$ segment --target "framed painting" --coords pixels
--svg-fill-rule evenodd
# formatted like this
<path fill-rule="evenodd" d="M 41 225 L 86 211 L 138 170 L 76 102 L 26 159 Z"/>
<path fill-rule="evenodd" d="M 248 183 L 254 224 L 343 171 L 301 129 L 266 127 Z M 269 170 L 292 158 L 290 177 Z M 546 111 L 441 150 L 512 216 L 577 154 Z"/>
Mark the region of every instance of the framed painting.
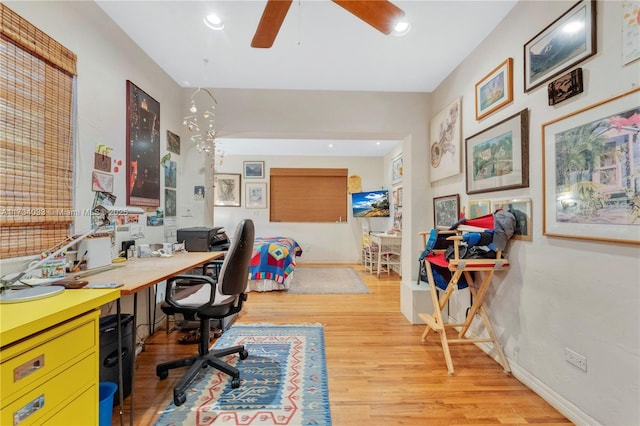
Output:
<path fill-rule="evenodd" d="M 528 92 L 566 71 L 586 59 L 596 54 L 596 0 L 581 0 L 524 45 L 524 63 L 525 71 L 524 91 Z"/>
<path fill-rule="evenodd" d="M 399 183 L 402 181 L 403 173 L 403 158 L 401 153 L 400 155 L 396 156 L 392 161 L 392 183 L 395 184 Z"/>
<path fill-rule="evenodd" d="M 549 105 L 555 105 L 578 94 L 583 92 L 583 79 L 582 68 L 577 68 L 549 83 L 548 88 L 548 101 Z"/>
<path fill-rule="evenodd" d="M 126 81 L 126 151 L 128 170 L 126 175 L 127 189 L 127 205 L 136 206 L 160 207 L 160 104 L 154 99 L 130 81 Z"/>
<path fill-rule="evenodd" d="M 523 199 L 514 199 L 493 201 L 493 211 L 500 209 L 508 210 L 515 216 L 516 220 L 515 230 L 512 238 L 517 240 L 532 241 L 532 202 L 530 198 Z"/>
<path fill-rule="evenodd" d="M 458 194 L 439 197 L 435 197 L 433 200 L 434 208 L 434 222 L 435 228 L 442 229 L 448 229 L 459 220 L 460 210 L 460 198 Z"/>
<path fill-rule="evenodd" d="M 180 137 L 176 134 L 168 130 L 167 131 L 167 149 L 168 151 L 179 155 L 181 146 L 180 145 Z"/>
<path fill-rule="evenodd" d="M 622 48 L 623 64 L 626 65 L 640 58 L 640 19 L 638 15 L 640 12 L 640 0 L 624 0 L 622 3 Z"/>
<path fill-rule="evenodd" d="M 177 188 L 177 163 L 174 161 L 167 161 L 164 166 L 165 182 L 165 187 L 173 188 Z"/>
<path fill-rule="evenodd" d="M 255 179 L 264 178 L 265 174 L 264 169 L 264 161 L 243 161 L 243 168 L 244 172 L 243 174 L 245 179 Z"/>
<path fill-rule="evenodd" d="M 246 195 L 245 206 L 246 208 L 259 209 L 267 209 L 267 183 L 245 183 L 245 197 Z"/>
<path fill-rule="evenodd" d="M 529 129 L 528 108 L 466 139 L 466 190 L 467 194 L 483 193 L 529 186 Z"/>
<path fill-rule="evenodd" d="M 461 98 L 457 98 L 431 120 L 430 125 L 430 169 L 431 183 L 445 178 L 459 174 L 461 171 L 461 144 L 462 140 L 461 133 Z"/>
<path fill-rule="evenodd" d="M 400 207 L 400 209 L 403 205 L 403 189 L 402 187 L 398 187 L 397 191 L 398 201 L 398 207 Z"/>
<path fill-rule="evenodd" d="M 241 174 L 229 174 L 217 173 L 214 174 L 213 187 L 213 200 L 214 206 L 240 207 L 241 203 Z"/>
<path fill-rule="evenodd" d="M 491 213 L 491 202 L 488 200 L 470 200 L 468 203 L 468 212 L 467 219 L 471 219 L 479 217 Z"/>
<path fill-rule="evenodd" d="M 475 102 L 476 120 L 479 120 L 494 112 L 513 101 L 513 58 L 508 58 L 495 68 L 475 85 Z"/>
<path fill-rule="evenodd" d="M 586 107 L 542 125 L 543 161 L 543 235 L 634 244 L 640 244 L 640 183 L 638 179 L 640 164 L 640 88 L 636 88 L 601 102 Z"/>
<path fill-rule="evenodd" d="M 165 189 L 165 217 L 175 217 L 177 214 L 177 203 L 176 190 L 172 189 Z"/>

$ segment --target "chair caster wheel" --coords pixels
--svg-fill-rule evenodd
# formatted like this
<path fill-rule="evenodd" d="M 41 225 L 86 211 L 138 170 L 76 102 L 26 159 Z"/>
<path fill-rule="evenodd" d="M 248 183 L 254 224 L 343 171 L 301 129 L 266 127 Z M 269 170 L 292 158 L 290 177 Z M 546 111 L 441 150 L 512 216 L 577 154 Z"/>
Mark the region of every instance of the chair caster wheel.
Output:
<path fill-rule="evenodd" d="M 164 370 L 165 371 L 157 371 L 156 374 L 160 379 L 161 380 L 163 380 L 167 378 L 168 376 L 168 371 Z"/>
<path fill-rule="evenodd" d="M 183 405 L 186 400 L 186 396 L 184 393 L 180 393 L 182 394 L 174 395 L 174 404 L 177 406 Z"/>
<path fill-rule="evenodd" d="M 248 356 L 249 355 L 247 350 L 245 349 L 246 350 L 242 350 L 239 354 L 241 360 L 243 360 L 247 358 Z"/>
<path fill-rule="evenodd" d="M 238 377 L 233 377 L 231 381 L 231 387 L 234 389 L 236 389 L 240 387 L 240 378 Z"/>

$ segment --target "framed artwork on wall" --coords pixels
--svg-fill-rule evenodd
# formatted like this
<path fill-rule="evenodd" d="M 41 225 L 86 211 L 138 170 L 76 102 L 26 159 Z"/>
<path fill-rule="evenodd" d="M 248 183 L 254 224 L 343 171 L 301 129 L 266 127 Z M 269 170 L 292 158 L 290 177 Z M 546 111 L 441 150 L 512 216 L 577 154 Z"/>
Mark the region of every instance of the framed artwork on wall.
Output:
<path fill-rule="evenodd" d="M 524 90 L 528 92 L 557 76 L 596 53 L 596 0 L 581 0 L 524 45 L 524 59 L 525 73 Z"/>
<path fill-rule="evenodd" d="M 461 171 L 461 144 L 462 140 L 461 133 L 461 98 L 457 98 L 431 120 L 430 125 L 430 170 L 431 182 L 437 181 L 452 176 L 459 174 Z"/>
<path fill-rule="evenodd" d="M 468 203 L 468 207 L 467 218 L 472 219 L 491 213 L 491 202 L 488 200 L 470 200 Z"/>
<path fill-rule="evenodd" d="M 214 206 L 240 207 L 241 203 L 241 174 L 232 174 L 216 173 L 214 174 L 213 189 L 213 198 Z"/>
<path fill-rule="evenodd" d="M 180 145 L 180 137 L 176 134 L 168 130 L 167 131 L 167 149 L 168 151 L 179 155 L 181 146 Z"/>
<path fill-rule="evenodd" d="M 640 87 L 581 109 L 542 125 L 543 161 L 543 234 L 550 236 L 635 244 L 640 244 L 640 185 L 637 177 L 640 165 Z"/>
<path fill-rule="evenodd" d="M 113 193 L 113 186 L 114 176 L 109 173 L 104 173 L 97 171 L 92 171 L 92 191 L 100 192 Z"/>
<path fill-rule="evenodd" d="M 245 197 L 246 195 L 245 206 L 246 208 L 259 209 L 267 209 L 267 183 L 245 183 Z"/>
<path fill-rule="evenodd" d="M 447 195 L 449 196 L 436 197 L 433 199 L 434 209 L 434 222 L 435 228 L 442 229 L 448 229 L 459 220 L 460 210 L 460 199 L 459 194 Z"/>
<path fill-rule="evenodd" d="M 493 201 L 493 211 L 500 209 L 504 209 L 513 213 L 516 219 L 516 228 L 512 238 L 517 240 L 532 241 L 532 202 L 530 198 L 523 199 L 514 199 Z"/>
<path fill-rule="evenodd" d="M 475 100 L 476 120 L 479 120 L 494 112 L 513 101 L 513 58 L 508 58 L 500 64 L 475 85 Z"/>
<path fill-rule="evenodd" d="M 466 188 L 467 194 L 483 193 L 529 186 L 529 131 L 528 108 L 466 139 Z"/>
<path fill-rule="evenodd" d="M 555 105 L 578 94 L 583 92 L 583 79 L 582 68 L 577 68 L 549 83 L 548 88 L 548 101 L 549 105 Z"/>
<path fill-rule="evenodd" d="M 394 184 L 399 183 L 402 181 L 403 173 L 403 158 L 401 153 L 400 155 L 396 156 L 392 161 L 392 183 Z"/>
<path fill-rule="evenodd" d="M 638 13 L 640 13 L 640 0 L 624 0 L 622 3 L 622 11 L 621 15 L 622 23 L 622 48 L 623 64 L 626 65 L 640 58 L 640 20 L 638 17 Z"/>
<path fill-rule="evenodd" d="M 126 142 L 126 151 L 128 170 L 126 177 L 127 185 L 127 205 L 156 207 L 160 207 L 160 104 L 154 99 L 130 81 L 126 81 Z"/>
<path fill-rule="evenodd" d="M 243 161 L 243 168 L 244 172 L 243 175 L 245 179 L 259 179 L 265 177 L 264 166 L 264 161 Z"/>

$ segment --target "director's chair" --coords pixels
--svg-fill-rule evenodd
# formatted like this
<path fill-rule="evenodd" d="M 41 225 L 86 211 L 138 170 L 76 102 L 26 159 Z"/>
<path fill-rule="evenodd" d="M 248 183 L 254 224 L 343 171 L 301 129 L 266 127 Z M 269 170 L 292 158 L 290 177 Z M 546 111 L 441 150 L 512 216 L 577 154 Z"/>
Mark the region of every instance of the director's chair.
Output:
<path fill-rule="evenodd" d="M 460 249 L 463 238 L 460 231 L 449 232 L 453 234 L 445 239 L 453 244 L 453 257 L 448 260 L 445 256 L 444 250 L 435 250 L 425 257 L 425 263 L 433 308 L 433 314 L 422 313 L 417 315 L 427 324 L 421 338 L 425 342 L 431 330 L 439 334 L 449 375 L 455 373 L 449 348 L 449 344 L 462 343 L 480 343 L 487 342 L 492 343 L 498 355 L 499 361 L 506 374 L 511 371 L 508 363 L 486 310 L 483 306 L 483 302 L 492 280 L 495 271 L 504 270 L 510 266 L 508 260 L 502 257 L 502 250 L 496 250 L 496 258 L 470 259 L 460 257 Z M 463 323 L 445 323 L 443 319 L 443 311 L 449 299 L 463 277 L 468 285 L 472 298 L 472 304 Z M 439 297 L 432 265 L 447 268 L 451 273 L 451 278 L 443 289 L 443 294 Z M 476 314 L 478 314 L 489 336 L 488 338 L 472 337 L 465 336 Z M 458 337 L 451 339 L 447 337 L 446 327 L 458 329 Z"/>

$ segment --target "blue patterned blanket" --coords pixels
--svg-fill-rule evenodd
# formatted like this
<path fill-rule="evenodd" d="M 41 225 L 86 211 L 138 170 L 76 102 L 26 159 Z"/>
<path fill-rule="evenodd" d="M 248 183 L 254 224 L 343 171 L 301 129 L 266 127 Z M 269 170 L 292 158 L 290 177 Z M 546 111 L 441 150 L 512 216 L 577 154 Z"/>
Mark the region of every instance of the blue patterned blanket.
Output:
<path fill-rule="evenodd" d="M 302 255 L 302 249 L 296 241 L 290 238 L 282 237 L 273 237 L 271 238 L 255 238 L 253 252 L 249 270 L 249 280 L 257 280 L 268 279 L 283 284 L 288 275 L 296 268 L 296 257 Z"/>

